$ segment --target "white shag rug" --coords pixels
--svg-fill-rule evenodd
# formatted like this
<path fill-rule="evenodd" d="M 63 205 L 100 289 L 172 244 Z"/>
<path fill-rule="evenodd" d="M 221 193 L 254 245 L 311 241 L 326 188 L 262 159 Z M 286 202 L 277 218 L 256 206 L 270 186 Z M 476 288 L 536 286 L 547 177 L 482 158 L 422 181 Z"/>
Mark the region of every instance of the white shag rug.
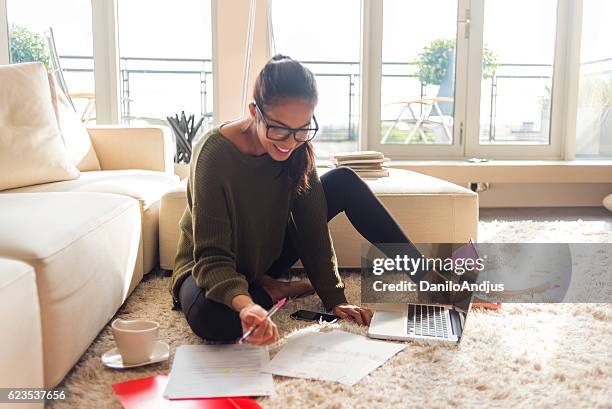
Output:
<path fill-rule="evenodd" d="M 439 408 L 458 407 L 495 408 L 518 407 L 549 408 L 612 408 L 612 306 L 608 304 L 504 304 L 499 312 L 473 310 L 469 319 L 464 339 L 459 347 L 427 343 L 410 342 L 405 349 L 353 387 L 346 387 L 339 384 L 275 376 L 275 396 L 258 400 L 263 408 Z M 116 317 L 153 319 L 161 323 L 160 338 L 171 345 L 170 361 L 141 368 L 122 371 L 106 368 L 100 361 L 100 356 L 115 345 L 107 325 L 60 386 L 68 388 L 68 400 L 49 403 L 48 408 L 121 408 L 110 385 L 114 383 L 169 371 L 175 350 L 180 345 L 202 343 L 200 339 L 191 332 L 180 312 L 171 310 L 171 302 L 167 289 L 168 278 L 152 273 L 138 286 Z M 604 220 L 543 221 L 520 220 L 516 221 L 492 220 L 480 221 L 479 242 L 612 242 L 612 222 Z M 289 302 L 275 317 L 283 339 L 269 349 L 273 357 L 291 331 L 310 325 L 291 320 L 288 315 L 297 309 L 321 310 L 322 306 L 316 295 Z M 349 300 L 359 300 L 359 283 L 357 273 L 344 274 Z M 364 334 L 366 329 L 343 322 L 342 328 L 352 332 Z"/>

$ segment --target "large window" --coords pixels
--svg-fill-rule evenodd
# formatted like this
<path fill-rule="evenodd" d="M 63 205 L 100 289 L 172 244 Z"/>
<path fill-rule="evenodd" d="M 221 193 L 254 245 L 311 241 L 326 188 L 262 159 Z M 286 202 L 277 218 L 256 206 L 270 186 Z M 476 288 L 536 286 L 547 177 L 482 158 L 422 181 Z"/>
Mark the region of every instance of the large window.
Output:
<path fill-rule="evenodd" d="M 569 54 L 566 40 L 570 37 L 572 1 L 568 0 L 385 0 L 368 2 L 367 19 L 370 29 L 366 41 L 370 50 L 381 48 L 382 52 L 371 51 L 366 57 L 369 68 L 367 109 L 368 121 L 368 147 L 380 150 L 394 159 L 422 158 L 435 159 L 466 158 L 559 158 L 562 154 L 562 143 L 565 133 L 560 126 L 564 112 L 565 96 Z M 559 30 L 557 22 L 564 22 Z"/>
<path fill-rule="evenodd" d="M 75 0 L 42 1 L 38 0 L 7 0 L 7 14 L 9 26 L 10 59 L 11 63 L 34 61 L 43 61 L 50 71 L 54 69 L 51 61 L 46 39 L 49 35 L 51 29 L 64 78 L 75 107 L 85 122 L 95 122 L 94 96 L 93 46 L 91 5 L 89 1 Z"/>
<path fill-rule="evenodd" d="M 361 0 L 279 0 L 272 2 L 272 20 L 276 52 L 288 55 L 303 62 L 316 76 L 319 93 L 319 103 L 316 109 L 316 114 L 321 130 L 313 142 L 318 157 L 327 158 L 334 152 L 358 150 L 359 104 L 359 93 L 361 5 Z"/>
<path fill-rule="evenodd" d="M 118 0 L 121 106 L 122 122 L 132 124 L 139 123 L 164 124 L 167 116 L 179 115 L 183 110 L 187 116 L 193 113 L 197 119 L 204 116 L 206 126 L 212 121 L 213 97 L 211 35 L 211 0 L 179 0 L 171 2 L 159 0 Z"/>
<path fill-rule="evenodd" d="M 608 0 L 584 0 L 580 65 L 579 93 L 576 138 L 576 153 L 577 157 L 608 158 L 612 157 L 612 45 L 610 41 L 612 37 L 612 3 Z"/>

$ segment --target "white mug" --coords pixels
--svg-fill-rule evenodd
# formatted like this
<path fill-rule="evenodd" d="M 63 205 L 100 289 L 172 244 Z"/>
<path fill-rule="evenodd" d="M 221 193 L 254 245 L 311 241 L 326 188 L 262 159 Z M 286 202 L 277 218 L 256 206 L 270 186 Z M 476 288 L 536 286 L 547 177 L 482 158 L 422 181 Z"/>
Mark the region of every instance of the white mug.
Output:
<path fill-rule="evenodd" d="M 157 322 L 146 320 L 127 320 L 115 319 L 111 325 L 114 338 L 118 349 L 124 364 L 137 364 L 149 361 L 151 357 L 158 335 L 159 325 Z"/>

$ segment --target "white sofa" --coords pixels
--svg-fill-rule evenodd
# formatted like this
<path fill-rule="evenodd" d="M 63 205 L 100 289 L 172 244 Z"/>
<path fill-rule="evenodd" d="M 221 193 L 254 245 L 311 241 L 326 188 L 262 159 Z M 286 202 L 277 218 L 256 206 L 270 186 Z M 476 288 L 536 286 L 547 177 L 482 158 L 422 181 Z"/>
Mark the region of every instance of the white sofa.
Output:
<path fill-rule="evenodd" d="M 35 271 L 29 264 L 18 261 L 0 258 L 0 321 L 3 325 L 2 348 L 0 348 L 0 386 L 7 388 L 43 388 L 42 346 L 41 323 Z M 17 405 L 21 408 L 43 408 L 42 403 L 24 404 Z"/>
<path fill-rule="evenodd" d="M 43 386 L 52 387 L 60 382 L 146 273 L 150 272 L 158 263 L 158 210 L 161 196 L 179 182 L 173 172 L 171 140 L 162 128 L 93 127 L 88 130 L 103 170 L 84 172 L 76 179 L 0 191 L 0 257 L 24 263 L 35 271 L 42 340 L 42 361 L 36 355 L 26 354 L 30 366 L 36 367 L 44 373 Z M 3 351 L 6 343 L 26 346 L 33 335 L 24 336 L 9 326 L 0 344 Z M 2 297 L 0 307 L 18 317 L 22 309 Z M 0 373 L 15 371 L 10 362 L 0 361 Z M 3 266 L 0 274 L 6 274 Z"/>
<path fill-rule="evenodd" d="M 99 126 L 87 128 L 100 163 L 102 170 L 82 172 L 78 179 L 36 185 L 7 190 L 1 193 L 82 192 L 99 192 L 120 194 L 136 199 L 139 203 L 143 224 L 143 241 L 142 268 L 144 273 L 151 271 L 158 261 L 158 226 L 159 200 L 164 192 L 176 185 L 179 180 L 173 173 L 172 142 L 164 129 L 152 127 L 128 128 L 117 126 Z"/>

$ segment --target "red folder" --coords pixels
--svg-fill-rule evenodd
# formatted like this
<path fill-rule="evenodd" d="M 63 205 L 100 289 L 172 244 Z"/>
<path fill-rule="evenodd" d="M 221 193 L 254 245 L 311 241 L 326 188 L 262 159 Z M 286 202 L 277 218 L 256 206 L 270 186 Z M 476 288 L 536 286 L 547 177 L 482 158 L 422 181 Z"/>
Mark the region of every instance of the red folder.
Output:
<path fill-rule="evenodd" d="M 164 374 L 159 374 L 154 376 L 132 380 L 112 385 L 113 388 L 120 402 L 125 409 L 262 409 L 255 400 L 247 398 L 212 398 L 188 400 L 169 400 L 164 398 L 163 394 L 168 381 L 168 375 Z"/>

